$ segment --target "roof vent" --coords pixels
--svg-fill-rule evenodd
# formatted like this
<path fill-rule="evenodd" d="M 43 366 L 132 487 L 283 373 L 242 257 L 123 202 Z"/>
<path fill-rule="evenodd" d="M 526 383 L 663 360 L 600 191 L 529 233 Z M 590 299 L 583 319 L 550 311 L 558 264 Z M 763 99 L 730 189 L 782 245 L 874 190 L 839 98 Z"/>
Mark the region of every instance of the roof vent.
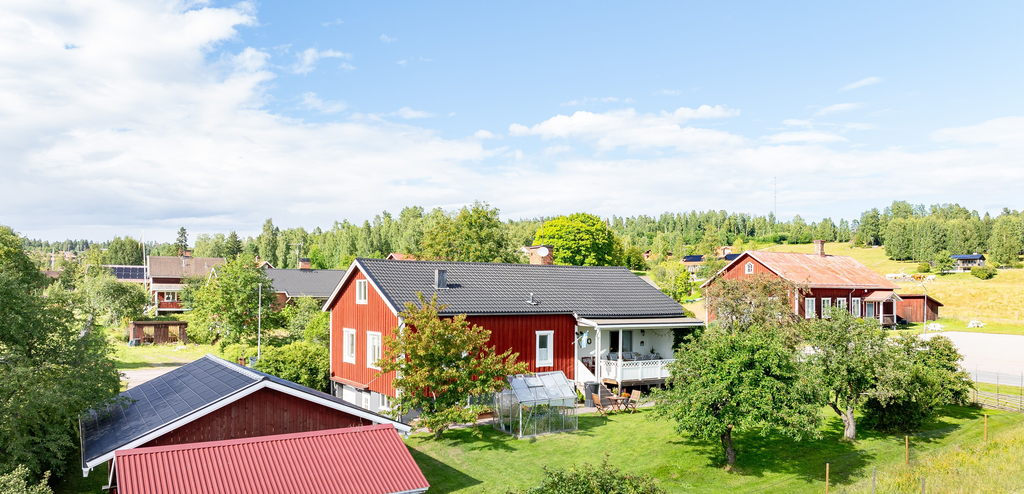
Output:
<path fill-rule="evenodd" d="M 534 305 L 534 306 L 539 304 L 539 302 L 534 300 L 534 293 L 530 292 L 529 299 L 525 302 L 530 305 Z"/>
<path fill-rule="evenodd" d="M 435 272 L 435 285 L 436 289 L 448 289 L 447 278 L 447 270 L 443 269 L 436 269 Z"/>

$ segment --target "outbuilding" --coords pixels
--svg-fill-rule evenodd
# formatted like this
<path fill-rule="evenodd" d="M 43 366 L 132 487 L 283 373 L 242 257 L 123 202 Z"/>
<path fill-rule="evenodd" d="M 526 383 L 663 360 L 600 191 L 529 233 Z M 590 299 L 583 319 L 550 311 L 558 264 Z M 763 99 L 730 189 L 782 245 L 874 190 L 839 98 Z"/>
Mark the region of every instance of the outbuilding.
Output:
<path fill-rule="evenodd" d="M 929 296 L 922 294 L 901 294 L 896 306 L 897 314 L 904 322 L 917 323 L 934 321 L 939 318 L 939 308 L 944 305 L 937 300 Z"/>

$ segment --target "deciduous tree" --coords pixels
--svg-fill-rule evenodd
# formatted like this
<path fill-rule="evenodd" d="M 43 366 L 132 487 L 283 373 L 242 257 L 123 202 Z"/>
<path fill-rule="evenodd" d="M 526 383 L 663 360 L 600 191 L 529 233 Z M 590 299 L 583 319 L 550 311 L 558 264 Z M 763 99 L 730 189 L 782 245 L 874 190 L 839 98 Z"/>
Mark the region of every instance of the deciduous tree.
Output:
<path fill-rule="evenodd" d="M 534 245 L 550 245 L 554 247 L 553 255 L 555 264 L 582 266 L 615 266 L 622 265 L 623 247 L 619 240 L 600 217 L 585 213 L 576 213 L 566 216 L 560 216 L 545 222 L 537 232 L 534 241 Z"/>
<path fill-rule="evenodd" d="M 450 261 L 481 262 L 516 262 L 518 258 L 515 247 L 511 244 L 508 226 L 501 222 L 498 209 L 479 201 L 470 206 L 464 207 L 453 215 L 437 209 L 429 215 L 427 220 L 429 224 L 424 230 L 420 239 L 422 256 L 426 259 Z"/>
<path fill-rule="evenodd" d="M 193 324 L 197 331 L 206 331 L 212 335 L 217 332 L 229 342 L 235 342 L 256 338 L 262 298 L 262 317 L 267 318 L 272 315 L 272 304 L 276 298 L 271 281 L 253 259 L 246 259 L 239 257 L 216 268 L 216 275 L 211 277 L 197 290 L 190 295 L 192 310 L 189 316 L 191 332 Z"/>

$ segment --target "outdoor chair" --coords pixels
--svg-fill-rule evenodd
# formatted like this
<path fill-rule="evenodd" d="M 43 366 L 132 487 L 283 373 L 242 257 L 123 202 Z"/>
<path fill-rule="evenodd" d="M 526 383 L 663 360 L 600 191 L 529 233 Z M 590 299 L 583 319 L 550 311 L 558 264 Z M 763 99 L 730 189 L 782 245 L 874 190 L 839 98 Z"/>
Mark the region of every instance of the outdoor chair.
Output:
<path fill-rule="evenodd" d="M 603 416 L 607 416 L 608 412 L 614 411 L 609 407 L 603 406 L 601 402 L 601 397 L 596 393 L 592 393 L 592 397 L 595 407 L 599 413 Z"/>
<path fill-rule="evenodd" d="M 633 390 L 629 396 L 629 400 L 625 404 L 626 409 L 631 412 L 635 412 L 640 401 L 641 396 L 641 392 L 638 390 Z"/>

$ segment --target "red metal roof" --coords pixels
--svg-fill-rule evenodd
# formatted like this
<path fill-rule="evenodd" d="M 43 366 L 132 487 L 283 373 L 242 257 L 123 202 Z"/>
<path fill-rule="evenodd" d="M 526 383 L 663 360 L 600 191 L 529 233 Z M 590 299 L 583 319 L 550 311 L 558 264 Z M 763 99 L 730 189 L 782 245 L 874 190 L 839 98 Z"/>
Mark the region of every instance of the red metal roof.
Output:
<path fill-rule="evenodd" d="M 383 494 L 424 492 L 429 485 L 395 428 L 388 424 L 222 441 L 216 441 L 116 451 L 115 465 L 118 493 L 123 494 L 207 493 L 218 494 L 249 493 L 296 493 Z"/>
<path fill-rule="evenodd" d="M 783 278 L 795 283 L 806 285 L 811 288 L 842 288 L 885 289 L 892 290 L 898 287 L 879 274 L 873 271 L 851 257 L 842 256 L 763 251 L 746 251 L 749 255 Z M 733 262 L 741 262 L 742 256 Z"/>

